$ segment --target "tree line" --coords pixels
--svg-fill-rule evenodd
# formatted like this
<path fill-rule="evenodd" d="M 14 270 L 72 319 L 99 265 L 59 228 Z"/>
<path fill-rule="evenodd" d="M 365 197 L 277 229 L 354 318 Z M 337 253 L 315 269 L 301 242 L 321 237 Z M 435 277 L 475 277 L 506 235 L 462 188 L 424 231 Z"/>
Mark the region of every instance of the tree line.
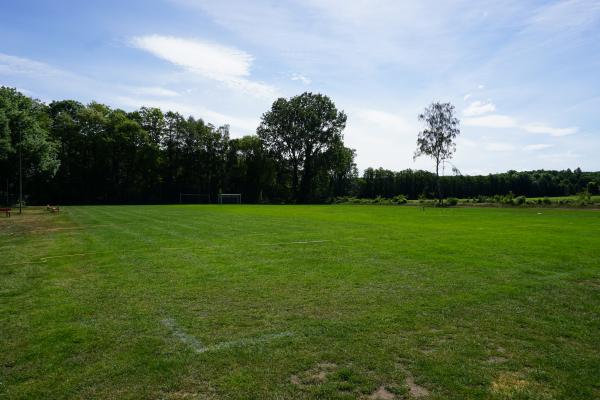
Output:
<path fill-rule="evenodd" d="M 583 172 L 579 167 L 574 170 L 539 170 L 518 172 L 513 170 L 503 173 L 466 176 L 460 175 L 440 176 L 440 184 L 443 195 L 447 197 L 466 198 L 475 198 L 482 196 L 504 195 L 511 193 L 517 196 L 538 197 L 565 196 L 578 194 L 586 191 L 592 194 L 599 194 L 598 183 L 600 179 L 600 172 Z M 406 169 L 398 172 L 381 168 L 377 169 L 367 168 L 361 178 L 357 178 L 357 187 L 354 197 L 373 198 L 379 197 L 390 198 L 400 195 L 405 195 L 408 199 L 427 198 L 434 198 L 437 190 L 437 183 L 435 174 L 427 171 Z"/>
<path fill-rule="evenodd" d="M 0 92 L 0 201 L 10 203 L 16 200 L 19 170 L 18 159 L 21 153 L 24 179 L 24 192 L 31 203 L 90 204 L 133 203 L 170 203 L 178 201 L 180 193 L 209 194 L 213 200 L 220 193 L 242 193 L 244 202 L 319 202 L 329 198 L 348 194 L 347 189 L 357 174 L 354 162 L 354 151 L 345 147 L 341 133 L 345 125 L 345 115 L 337 110 L 331 100 L 325 96 L 306 93 L 289 100 L 279 99 L 265 116 L 257 134 L 231 139 L 228 125 L 217 126 L 175 112 L 145 107 L 128 112 L 95 102 L 85 105 L 73 100 L 54 101 L 46 105 L 11 88 L 1 87 Z M 298 115 L 297 107 L 302 107 L 304 124 L 285 125 L 285 119 Z M 288 112 L 288 117 L 280 117 L 282 111 Z"/>
<path fill-rule="evenodd" d="M 355 151 L 345 146 L 343 139 L 346 117 L 326 95 L 306 93 L 287 99 L 278 99 L 263 115 L 256 134 L 231 139 L 228 125 L 218 126 L 175 112 L 146 107 L 130 112 L 94 102 L 86 105 L 73 100 L 54 101 L 48 104 L 28 97 L 12 88 L 0 87 L 0 202 L 10 204 L 17 200 L 20 157 L 26 200 L 31 203 L 89 204 L 134 203 L 172 203 L 178 201 L 180 193 L 209 194 L 213 200 L 220 193 L 242 193 L 244 202 L 300 203 L 323 202 L 339 196 L 388 197 L 403 194 L 411 198 L 441 194 L 458 197 L 512 193 L 530 196 L 550 196 L 576 193 L 588 187 L 595 191 L 594 182 L 600 182 L 600 174 L 575 171 L 552 171 L 510 172 L 483 176 L 441 176 L 439 180 L 431 172 L 407 170 L 398 172 L 368 168 L 360 177 L 355 162 Z M 419 148 L 422 154 L 428 154 L 424 141 Z M 442 156 L 436 165 L 447 160 Z"/>

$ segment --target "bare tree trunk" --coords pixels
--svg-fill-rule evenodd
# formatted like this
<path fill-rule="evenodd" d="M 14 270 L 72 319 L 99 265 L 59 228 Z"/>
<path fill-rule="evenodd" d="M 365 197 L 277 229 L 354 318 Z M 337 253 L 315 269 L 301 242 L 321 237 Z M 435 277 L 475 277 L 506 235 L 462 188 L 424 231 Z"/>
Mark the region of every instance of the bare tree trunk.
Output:
<path fill-rule="evenodd" d="M 298 163 L 295 161 L 293 161 L 293 166 L 292 187 L 292 191 L 294 198 L 294 200 L 297 200 L 298 196 Z"/>
<path fill-rule="evenodd" d="M 442 200 L 441 183 L 439 173 L 439 161 L 436 160 L 436 177 L 437 183 L 438 201 L 440 205 L 442 204 Z"/>

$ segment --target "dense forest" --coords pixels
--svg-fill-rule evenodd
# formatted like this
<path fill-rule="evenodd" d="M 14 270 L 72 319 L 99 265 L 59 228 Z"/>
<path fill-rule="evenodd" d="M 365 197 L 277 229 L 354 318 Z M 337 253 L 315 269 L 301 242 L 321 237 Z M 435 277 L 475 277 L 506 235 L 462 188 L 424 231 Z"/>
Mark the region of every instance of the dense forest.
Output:
<path fill-rule="evenodd" d="M 180 192 L 210 194 L 213 201 L 219 193 L 241 193 L 245 202 L 325 202 L 338 196 L 375 197 L 391 197 L 402 194 L 410 198 L 433 197 L 437 185 L 436 174 L 420 170 L 393 171 L 369 168 L 360 176 L 354 161 L 355 151 L 344 145 L 342 132 L 347 118 L 327 96 L 305 93 L 287 100 L 279 98 L 264 115 L 255 135 L 231 139 L 228 125 L 217 126 L 175 112 L 143 107 L 136 111 L 128 112 L 97 103 L 85 105 L 73 100 L 56 101 L 46 104 L 26 96 L 12 88 L 0 87 L 0 203 L 12 204 L 17 201 L 20 157 L 23 171 L 23 191 L 26 201 L 32 204 L 172 203 L 178 201 Z M 454 175 L 441 177 L 441 190 L 444 196 L 460 198 L 509 193 L 528 196 L 554 196 L 574 194 L 586 190 L 597 193 L 600 172 L 583 172 L 578 168 L 573 171 L 533 171 L 471 176 Z"/>

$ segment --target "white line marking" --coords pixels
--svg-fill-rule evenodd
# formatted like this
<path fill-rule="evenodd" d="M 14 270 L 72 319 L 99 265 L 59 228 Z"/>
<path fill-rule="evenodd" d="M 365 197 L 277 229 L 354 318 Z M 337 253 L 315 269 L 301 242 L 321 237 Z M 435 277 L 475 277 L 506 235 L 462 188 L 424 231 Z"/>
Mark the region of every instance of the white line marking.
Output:
<path fill-rule="evenodd" d="M 202 353 L 205 348 L 195 337 L 188 334 L 179 328 L 175 321 L 172 319 L 165 319 L 161 321 L 164 325 L 172 331 L 173 335 L 177 338 L 183 343 L 191 347 L 195 352 Z"/>
<path fill-rule="evenodd" d="M 294 333 L 288 332 L 283 332 L 277 333 L 263 335 L 255 338 L 244 338 L 239 340 L 226 342 L 222 342 L 217 344 L 205 347 L 200 353 L 211 351 L 214 351 L 238 347 L 248 346 L 273 340 L 288 337 L 292 337 Z"/>
<path fill-rule="evenodd" d="M 206 250 L 221 247 L 217 245 L 211 246 L 202 246 L 166 247 L 147 247 L 127 250 L 123 249 L 115 251 L 103 251 L 83 253 L 79 253 L 47 256 L 37 259 L 0 265 L 1 266 L 7 266 L 28 264 L 45 263 L 51 259 L 77 257 L 84 257 L 89 255 L 110 254 L 127 254 L 137 252 L 165 251 L 184 250 Z M 259 246 L 279 246 L 284 245 L 307 244 L 331 242 L 331 240 L 312 240 L 310 241 L 296 241 L 288 242 L 270 243 L 256 244 Z M 362 240 L 362 238 L 354 238 L 357 240 Z"/>
<path fill-rule="evenodd" d="M 44 263 L 49 259 L 61 258 L 70 257 L 80 257 L 90 255 L 104 254 L 109 253 L 114 253 L 110 251 L 103 251 L 101 252 L 78 253 L 61 255 L 60 255 L 41 257 L 39 261 Z"/>
<path fill-rule="evenodd" d="M 266 342 L 277 339 L 294 336 L 292 332 L 286 332 L 267 334 L 253 338 L 243 338 L 238 340 L 218 343 L 213 345 L 203 346 L 199 340 L 193 336 L 187 333 L 178 326 L 174 320 L 169 318 L 162 320 L 163 325 L 170 329 L 174 336 L 182 342 L 187 345 L 198 354 L 206 353 L 206 352 L 223 350 L 238 347 L 248 346 Z"/>
<path fill-rule="evenodd" d="M 302 244 L 319 243 L 328 242 L 331 240 L 314 240 L 310 241 L 300 241 L 286 242 L 274 243 L 260 244 L 258 245 L 265 246 L 275 246 L 279 245 L 298 244 Z"/>

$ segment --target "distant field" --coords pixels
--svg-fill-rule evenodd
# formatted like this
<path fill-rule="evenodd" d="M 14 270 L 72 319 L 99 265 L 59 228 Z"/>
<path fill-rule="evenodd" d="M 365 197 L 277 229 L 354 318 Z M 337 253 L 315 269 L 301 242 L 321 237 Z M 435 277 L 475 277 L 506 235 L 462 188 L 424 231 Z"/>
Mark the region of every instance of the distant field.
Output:
<path fill-rule="evenodd" d="M 0 398 L 13 399 L 156 399 L 228 398 L 233 399 L 363 398 L 400 399 L 600 399 L 600 212 L 588 210 L 493 208 L 433 208 L 360 206 L 207 206 L 131 206 L 65 207 L 59 216 L 28 208 L 24 215 L 0 220 Z"/>

